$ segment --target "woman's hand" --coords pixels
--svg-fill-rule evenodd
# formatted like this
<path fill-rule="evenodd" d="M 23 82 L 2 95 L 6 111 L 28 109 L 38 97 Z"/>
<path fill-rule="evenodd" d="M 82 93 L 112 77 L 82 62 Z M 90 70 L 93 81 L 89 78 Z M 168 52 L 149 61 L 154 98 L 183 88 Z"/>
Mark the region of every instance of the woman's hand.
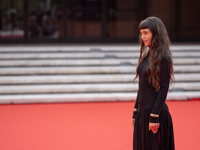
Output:
<path fill-rule="evenodd" d="M 134 124 L 135 120 L 136 119 L 132 118 L 132 125 L 134 128 Z"/>
<path fill-rule="evenodd" d="M 160 123 L 149 123 L 149 132 L 151 130 L 154 134 L 158 132 L 159 124 Z"/>

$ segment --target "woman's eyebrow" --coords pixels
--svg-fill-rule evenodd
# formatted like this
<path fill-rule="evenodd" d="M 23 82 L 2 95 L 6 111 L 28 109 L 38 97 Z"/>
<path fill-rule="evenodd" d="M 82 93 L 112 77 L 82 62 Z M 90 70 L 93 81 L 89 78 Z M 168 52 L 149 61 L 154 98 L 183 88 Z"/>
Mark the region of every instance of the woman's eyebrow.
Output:
<path fill-rule="evenodd" d="M 144 31 L 146 30 L 142 31 L 139 33 L 144 33 L 149 31 Z"/>

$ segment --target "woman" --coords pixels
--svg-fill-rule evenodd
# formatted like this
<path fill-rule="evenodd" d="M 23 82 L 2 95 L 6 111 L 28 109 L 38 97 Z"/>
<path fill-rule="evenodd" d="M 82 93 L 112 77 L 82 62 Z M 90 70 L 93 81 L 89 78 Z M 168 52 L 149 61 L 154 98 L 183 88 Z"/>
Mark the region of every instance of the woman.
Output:
<path fill-rule="evenodd" d="M 133 112 L 132 123 L 134 127 L 133 148 L 135 150 L 174 150 L 174 140 L 172 120 L 169 112 L 168 107 L 165 102 L 169 88 L 169 85 L 174 81 L 173 74 L 173 65 L 172 56 L 171 52 L 169 48 L 170 43 L 165 26 L 159 18 L 153 17 L 149 17 L 141 22 L 139 26 L 140 32 L 140 44 L 141 42 L 140 54 L 136 71 L 136 76 L 133 81 L 133 83 L 138 76 L 139 78 L 139 88 L 136 101 Z"/>

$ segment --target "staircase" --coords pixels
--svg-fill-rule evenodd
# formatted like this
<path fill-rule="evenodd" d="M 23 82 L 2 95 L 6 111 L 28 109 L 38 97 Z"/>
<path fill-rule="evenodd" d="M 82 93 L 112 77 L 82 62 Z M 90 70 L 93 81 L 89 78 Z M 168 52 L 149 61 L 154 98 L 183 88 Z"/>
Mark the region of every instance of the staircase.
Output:
<path fill-rule="evenodd" d="M 59 46 L 53 45 L 16 45 L 8 46 L 0 45 L 0 104 L 21 103 L 41 103 L 64 102 L 87 102 L 110 101 L 130 101 L 135 100 L 138 88 L 137 81 L 135 85 L 131 82 L 135 76 L 135 70 L 139 54 L 139 45 L 63 45 Z M 200 45 L 172 45 L 171 48 L 173 56 L 175 77 L 176 83 L 170 87 L 170 91 L 167 98 L 169 100 L 186 100 L 194 98 L 200 98 Z"/>

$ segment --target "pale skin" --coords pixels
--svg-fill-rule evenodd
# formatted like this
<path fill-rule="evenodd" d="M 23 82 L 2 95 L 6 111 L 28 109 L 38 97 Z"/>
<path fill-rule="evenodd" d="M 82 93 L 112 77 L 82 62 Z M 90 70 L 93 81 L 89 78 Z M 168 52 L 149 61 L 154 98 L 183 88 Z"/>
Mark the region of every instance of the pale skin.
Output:
<path fill-rule="evenodd" d="M 149 123 L 149 132 L 151 130 L 154 134 L 158 132 L 159 124 L 160 123 Z M 134 124 L 135 120 L 136 119 L 132 118 L 132 125 L 134 128 Z"/>
<path fill-rule="evenodd" d="M 147 45 L 149 47 L 151 44 L 151 40 L 153 35 L 151 31 L 150 32 L 149 28 L 144 28 L 146 29 L 142 29 L 140 30 L 141 38 L 142 40 L 146 47 Z M 158 132 L 158 129 L 160 125 L 159 123 L 149 123 L 149 132 L 151 130 L 154 134 Z M 134 128 L 134 124 L 135 120 L 136 119 L 132 118 L 132 124 Z"/>

